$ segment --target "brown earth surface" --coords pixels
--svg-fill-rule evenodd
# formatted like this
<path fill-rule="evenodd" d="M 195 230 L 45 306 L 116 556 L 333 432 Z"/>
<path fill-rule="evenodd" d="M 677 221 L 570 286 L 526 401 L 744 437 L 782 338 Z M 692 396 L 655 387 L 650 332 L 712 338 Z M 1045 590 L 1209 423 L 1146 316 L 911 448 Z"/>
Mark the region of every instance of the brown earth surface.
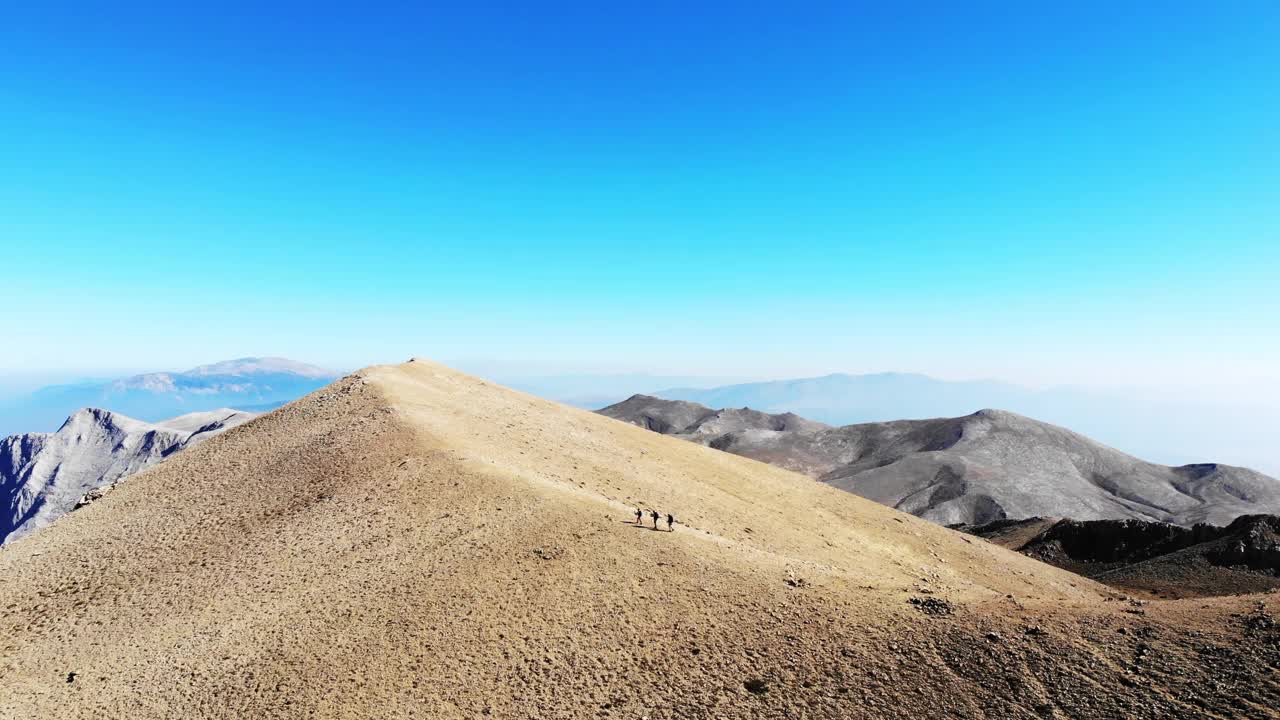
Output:
<path fill-rule="evenodd" d="M 443 718 L 1272 717 L 1280 696 L 1274 673 L 1280 653 L 1267 595 L 1141 603 L 1094 582 L 783 470 L 514 392 L 425 361 L 362 371 L 129 479 L 84 509 L 0 550 L 0 718 Z M 636 505 L 676 514 L 675 532 L 658 532 L 629 523 Z"/>

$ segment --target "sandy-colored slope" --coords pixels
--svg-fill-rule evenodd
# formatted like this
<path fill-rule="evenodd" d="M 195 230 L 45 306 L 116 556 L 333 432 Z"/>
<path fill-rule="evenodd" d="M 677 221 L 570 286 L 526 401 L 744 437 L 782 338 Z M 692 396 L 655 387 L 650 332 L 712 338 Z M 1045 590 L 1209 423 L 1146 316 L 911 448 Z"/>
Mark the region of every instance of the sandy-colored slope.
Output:
<path fill-rule="evenodd" d="M 1092 582 L 775 468 L 500 388 L 428 362 L 366 370 L 137 475 L 101 500 L 0 552 L 0 717 L 390 717 L 675 717 L 1148 716 L 1195 710 L 1183 688 L 1226 707 L 1225 697 L 1240 698 L 1236 714 L 1257 713 L 1276 696 L 1270 680 L 1233 676 L 1251 696 L 1197 668 L 1181 615 L 1138 617 Z M 1128 641 L 1114 630 L 1149 625 L 1162 661 L 1136 684 L 1123 678 Z M 1244 647 L 1225 602 L 1197 611 L 1197 644 Z M 680 521 L 674 534 L 638 528 L 627 522 L 636 503 L 674 513 Z M 927 615 L 910 598 L 947 601 L 952 615 Z"/>

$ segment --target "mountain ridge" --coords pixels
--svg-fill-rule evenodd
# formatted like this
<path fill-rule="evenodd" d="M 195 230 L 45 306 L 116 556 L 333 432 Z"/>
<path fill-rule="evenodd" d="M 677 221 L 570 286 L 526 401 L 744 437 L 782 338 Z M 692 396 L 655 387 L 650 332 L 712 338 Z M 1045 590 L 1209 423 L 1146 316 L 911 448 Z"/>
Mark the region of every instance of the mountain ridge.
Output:
<path fill-rule="evenodd" d="M 597 412 L 633 424 L 801 472 L 823 482 L 943 524 L 981 524 L 1007 518 L 1058 516 L 1087 520 L 1135 518 L 1188 525 L 1205 522 L 1224 526 L 1239 515 L 1280 512 L 1280 482 L 1254 470 L 1216 463 L 1201 463 L 1175 467 L 1148 463 L 1068 429 L 1004 410 L 985 409 L 960 417 L 866 423 L 835 427 L 814 423 L 800 426 L 794 414 L 776 415 L 749 410 L 717 411 L 695 403 L 638 395 Z M 709 425 L 707 420 L 725 412 L 737 413 L 738 424 Z M 779 423 L 790 423 L 792 430 L 778 430 Z"/>
<path fill-rule="evenodd" d="M 935 410 L 959 406 L 980 407 L 986 404 L 1002 405 L 1004 400 L 1019 397 L 1028 391 L 1018 386 L 994 380 L 943 380 L 919 373 L 889 371 L 863 374 L 833 373 L 818 376 L 739 383 L 709 388 L 681 387 L 655 391 L 649 394 L 659 398 L 685 400 L 714 407 L 751 407 L 770 413 L 791 411 L 823 422 L 841 424 L 879 420 L 887 417 L 930 417 Z"/>
<path fill-rule="evenodd" d="M 1033 388 L 992 379 L 946 380 L 917 373 L 888 372 L 868 374 L 834 373 L 822 376 L 730 384 L 713 387 L 674 385 L 663 388 L 635 386 L 629 389 L 657 397 L 690 401 L 713 407 L 751 407 L 768 413 L 793 412 L 810 419 L 836 425 L 878 422 L 891 418 L 933 418 L 961 416 L 982 407 L 997 407 L 1073 429 L 1111 445 L 1174 467 L 1210 458 L 1256 469 L 1273 476 L 1280 476 L 1280 462 L 1268 429 L 1280 425 L 1280 410 L 1273 404 L 1256 404 L 1238 392 L 1206 394 L 1204 386 L 1157 388 L 1110 388 L 1061 385 Z M 630 393 L 624 393 L 595 407 L 615 404 Z"/>
<path fill-rule="evenodd" d="M 1188 692 L 1210 707 L 1264 707 L 1278 695 L 1254 667 L 1265 667 L 1266 638 L 1252 640 L 1228 620 L 1243 603 L 1212 598 L 1188 627 L 1176 608 L 1152 607 L 1137 619 L 1113 591 L 1074 575 L 784 471 L 509 390 L 429 362 L 369 368 L 163 462 L 50 527 L 0 550 L 0 614 L 14 631 L 0 652 L 0 715 L 160 718 L 196 707 L 206 717 L 366 716 L 372 707 L 383 717 L 626 717 L 821 718 L 967 715 L 1036 716 L 1038 706 L 1066 716 L 1175 714 L 1192 710 Z M 1081 627 L 1135 627 L 1159 625 L 1149 642 L 1158 660 L 1135 688 L 1108 670 L 1132 650 L 1083 641 Z M 1195 654 L 1206 642 L 1233 643 L 1238 655 L 1258 659 L 1231 669 L 1252 691 L 1243 698 Z M 676 514 L 675 532 L 657 532 L 630 519 L 636 505 Z"/>
<path fill-rule="evenodd" d="M 70 415 L 56 431 L 47 433 L 25 433 L 0 439 L 0 546 L 48 525 L 76 508 L 85 497 L 147 468 L 177 452 L 254 418 L 256 414 L 226 409 L 187 414 L 156 423 L 148 423 L 100 408 L 83 408 Z"/>

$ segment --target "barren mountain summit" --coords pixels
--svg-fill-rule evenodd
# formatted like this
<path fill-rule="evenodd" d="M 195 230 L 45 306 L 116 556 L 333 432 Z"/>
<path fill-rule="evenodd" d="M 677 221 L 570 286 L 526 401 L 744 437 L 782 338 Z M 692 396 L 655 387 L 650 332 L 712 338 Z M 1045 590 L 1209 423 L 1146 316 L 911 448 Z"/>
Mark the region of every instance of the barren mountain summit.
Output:
<path fill-rule="evenodd" d="M 637 718 L 988 716 L 993 718 L 1199 715 L 1206 706 L 1230 715 L 1266 714 L 1278 697 L 1267 669 L 1276 644 L 1270 628 L 1236 623 L 1229 613 L 1254 606 L 1233 598 L 1137 609 L 1093 582 L 783 470 L 518 393 L 430 362 L 364 370 L 132 477 L 91 506 L 0 550 L 0 716 L 28 717 Z M 676 515 L 674 533 L 629 522 L 635 506 Z M 1230 648 L 1241 668 L 1220 657 L 1206 663 L 1204 649 Z M 1135 681 L 1129 670 L 1139 636 L 1145 663 Z"/>

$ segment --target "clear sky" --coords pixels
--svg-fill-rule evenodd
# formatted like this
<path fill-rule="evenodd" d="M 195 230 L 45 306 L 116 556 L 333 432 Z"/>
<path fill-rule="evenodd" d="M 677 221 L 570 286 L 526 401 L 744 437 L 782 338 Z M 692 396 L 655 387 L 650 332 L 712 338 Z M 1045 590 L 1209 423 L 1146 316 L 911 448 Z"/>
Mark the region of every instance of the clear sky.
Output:
<path fill-rule="evenodd" d="M 0 31 L 0 306 L 5 319 L 0 374 L 166 369 L 246 355 L 281 355 L 342 368 L 425 355 L 450 362 L 532 372 L 635 371 L 767 376 L 891 370 L 1033 383 L 1280 386 L 1280 212 L 1280 3 L 1268 2 L 1072 3 L 779 3 L 347 3 L 226 3 L 194 9 L 185 3 L 35 4 L 7 10 Z"/>

